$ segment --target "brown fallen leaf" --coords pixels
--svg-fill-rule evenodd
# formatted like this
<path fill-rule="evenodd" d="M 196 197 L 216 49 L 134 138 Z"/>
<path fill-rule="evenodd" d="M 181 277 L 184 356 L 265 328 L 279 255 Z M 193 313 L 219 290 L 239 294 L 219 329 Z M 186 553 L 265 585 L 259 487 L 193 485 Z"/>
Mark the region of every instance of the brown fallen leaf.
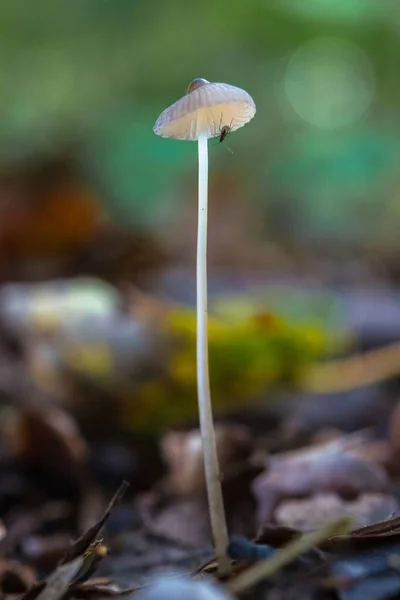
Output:
<path fill-rule="evenodd" d="M 0 519 L 0 542 L 5 538 L 7 534 L 7 530 L 4 525 L 2 521 Z"/>
<path fill-rule="evenodd" d="M 385 492 L 388 487 L 388 479 L 384 471 L 379 466 L 352 455 L 346 442 L 342 440 L 315 447 L 310 447 L 297 451 L 272 456 L 265 471 L 254 480 L 253 489 L 258 505 L 258 525 L 268 522 L 273 516 L 275 508 L 282 500 L 290 498 L 308 497 L 317 493 L 332 492 L 349 499 L 354 498 L 364 492 Z"/>
<path fill-rule="evenodd" d="M 10 595 L 19 595 L 25 592 L 31 588 L 37 579 L 35 571 L 31 567 L 7 558 L 0 558 L 0 597 L 3 598 Z"/>
<path fill-rule="evenodd" d="M 169 470 L 165 484 L 170 493 L 179 496 L 185 496 L 205 491 L 205 486 L 202 444 L 199 429 L 186 432 L 171 432 L 166 434 L 161 442 L 162 453 Z M 216 425 L 216 442 L 221 472 L 224 481 L 231 479 L 241 473 L 249 465 L 248 461 L 253 449 L 252 439 L 248 429 L 238 425 Z"/>
<path fill-rule="evenodd" d="M 14 412 L 14 417 L 7 432 L 11 445 L 18 460 L 36 478 L 43 479 L 45 485 L 50 485 L 52 493 L 61 493 L 74 499 L 74 508 L 78 514 L 80 530 L 86 530 L 89 525 L 93 524 L 102 513 L 104 506 L 98 486 L 93 483 L 88 467 L 88 451 L 86 442 L 80 432 L 76 422 L 67 412 L 58 407 L 51 405 L 25 405 Z"/>
<path fill-rule="evenodd" d="M 362 527 L 354 530 L 349 533 L 348 537 L 354 542 L 358 540 L 369 541 L 376 543 L 380 540 L 389 541 L 389 537 L 393 541 L 400 539 L 400 517 L 392 517 L 367 526 Z M 331 539 L 332 543 L 340 542 L 341 537 Z"/>
<path fill-rule="evenodd" d="M 129 595 L 140 589 L 136 586 L 126 588 L 122 588 L 118 585 L 108 580 L 104 581 L 95 579 L 91 579 L 78 585 L 72 586 L 71 595 L 75 598 L 79 598 L 83 600 L 89 600 L 91 599 L 98 600 L 99 598 L 118 597 Z"/>
<path fill-rule="evenodd" d="M 129 485 L 126 481 L 124 481 L 114 495 L 100 519 L 84 533 L 73 543 L 64 557 L 61 564 L 72 561 L 74 558 L 79 557 L 82 553 L 86 552 L 95 541 L 109 517 L 113 508 L 122 497 Z"/>
<path fill-rule="evenodd" d="M 93 571 L 93 566 L 97 566 L 98 562 L 105 556 L 104 547 L 100 540 L 95 542 L 81 555 L 66 563 L 61 563 L 48 577 L 45 581 L 38 584 L 28 593 L 31 600 L 35 589 L 39 592 L 34 597 L 38 600 L 58 600 L 69 596 L 70 588 L 78 583 L 87 579 Z"/>
<path fill-rule="evenodd" d="M 47 578 L 44 589 L 37 595 L 37 600 L 57 600 L 63 596 L 72 582 L 76 577 L 83 565 L 86 557 L 82 555 L 74 559 L 70 562 L 59 565 L 55 571 Z"/>
<path fill-rule="evenodd" d="M 89 579 L 95 570 L 100 560 L 104 558 L 107 554 L 107 548 L 102 544 L 102 540 L 97 539 L 113 508 L 120 499 L 128 486 L 127 482 L 123 482 L 111 500 L 107 508 L 101 518 L 72 544 L 56 568 L 45 581 L 35 583 L 31 589 L 20 600 L 58 600 L 66 597 L 67 592 L 71 586 L 79 584 Z"/>
<path fill-rule="evenodd" d="M 376 439 L 366 440 L 365 443 L 359 444 L 349 448 L 349 453 L 366 461 L 376 464 L 384 469 L 390 476 L 395 477 L 400 474 L 399 450 L 394 441 L 397 434 L 395 433 L 396 429 L 400 432 L 400 411 L 396 417 L 396 409 L 393 413 L 389 434 L 389 439 Z M 342 430 L 332 429 L 320 429 L 312 438 L 312 443 L 317 445 L 343 439 L 344 434 Z M 399 419 L 398 427 L 396 424 L 396 418 Z"/>
<path fill-rule="evenodd" d="M 396 544 L 400 542 L 400 517 L 392 517 L 373 524 L 352 530 L 348 534 L 335 536 L 320 544 L 319 548 L 333 552 L 350 552 L 359 551 L 373 547 Z M 256 543 L 269 545 L 278 549 L 303 533 L 297 529 L 270 524 L 266 524 L 260 530 L 255 540 Z"/>
<path fill-rule="evenodd" d="M 389 440 L 392 448 L 398 452 L 400 452 L 400 402 L 395 408 L 391 416 L 389 430 Z"/>
<path fill-rule="evenodd" d="M 383 469 L 389 476 L 394 477 L 400 474 L 399 456 L 397 451 L 391 447 L 390 442 L 386 439 L 379 439 L 377 440 L 373 440 L 358 448 L 354 448 L 351 452 L 354 456 L 357 456 L 364 460 L 377 465 Z"/>
<path fill-rule="evenodd" d="M 332 442 L 342 439 L 345 434 L 342 430 L 335 428 L 321 428 L 312 436 L 311 441 L 312 445 L 318 446 Z"/>
<path fill-rule="evenodd" d="M 165 435 L 161 443 L 163 456 L 168 468 L 167 476 L 148 494 L 142 497 L 138 507 L 147 530 L 153 534 L 190 548 L 203 546 L 211 541 L 203 462 L 201 434 L 198 429 L 187 432 L 171 432 Z M 261 469 L 251 461 L 254 444 L 248 429 L 238 425 L 221 424 L 216 427 L 217 450 L 221 468 L 223 489 L 227 519 L 231 529 L 244 535 L 254 534 L 254 500 L 251 494 L 250 485 L 255 473 L 259 473 Z"/>
<path fill-rule="evenodd" d="M 170 498 L 159 503 L 157 498 L 147 495 L 141 501 L 139 508 L 145 527 L 151 534 L 166 540 L 177 545 L 192 549 L 202 547 L 208 544 L 211 538 L 207 503 L 205 494 L 200 494 L 196 497 L 180 498 Z"/>
<path fill-rule="evenodd" d="M 395 477 L 400 476 L 400 403 L 398 403 L 390 416 L 388 437 L 385 460 L 386 458 L 385 466 L 390 474 Z"/>
<path fill-rule="evenodd" d="M 76 488 L 82 482 L 86 467 L 87 448 L 84 440 L 80 433 L 76 424 L 72 417 L 58 407 L 52 406 L 24 406 L 16 413 L 13 425 L 8 432 L 9 438 L 17 458 L 23 463 L 46 474 L 50 479 L 54 477 L 66 484 Z"/>
<path fill-rule="evenodd" d="M 295 528 L 305 531 L 317 528 L 331 519 L 345 517 L 351 518 L 353 524 L 359 527 L 367 525 L 388 517 L 399 509 L 398 503 L 392 496 L 381 494 L 364 494 L 354 501 L 345 501 L 335 494 L 318 494 L 310 498 L 295 500 L 287 500 L 280 503 L 275 512 L 275 518 L 278 524 Z"/>

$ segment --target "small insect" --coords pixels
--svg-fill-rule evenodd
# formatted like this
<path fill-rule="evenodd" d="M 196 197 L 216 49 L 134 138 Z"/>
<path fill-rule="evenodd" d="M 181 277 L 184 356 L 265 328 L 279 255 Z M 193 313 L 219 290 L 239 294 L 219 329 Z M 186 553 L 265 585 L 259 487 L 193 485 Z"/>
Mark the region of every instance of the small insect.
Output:
<path fill-rule="evenodd" d="M 231 130 L 231 127 L 227 125 L 225 125 L 221 128 L 219 138 L 219 143 L 222 143 L 226 137 L 230 134 Z"/>
<path fill-rule="evenodd" d="M 220 122 L 219 131 L 218 130 L 215 134 L 216 139 L 218 136 L 218 142 L 216 143 L 222 143 L 229 134 L 230 134 L 232 130 L 233 118 L 232 120 L 230 124 L 231 125 L 226 125 L 222 126 L 222 113 Z M 233 155 L 233 151 L 230 148 L 226 146 L 226 147 Z"/>

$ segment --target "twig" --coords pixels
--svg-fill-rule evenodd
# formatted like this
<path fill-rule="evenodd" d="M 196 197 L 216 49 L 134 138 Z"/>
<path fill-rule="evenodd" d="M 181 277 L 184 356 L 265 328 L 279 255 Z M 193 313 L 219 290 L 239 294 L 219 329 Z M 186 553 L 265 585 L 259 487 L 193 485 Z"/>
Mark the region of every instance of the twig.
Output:
<path fill-rule="evenodd" d="M 396 376 L 400 375 L 400 342 L 392 344 L 347 358 L 330 361 L 310 368 L 302 382 L 302 387 L 307 391 L 317 393 L 341 392 L 378 383 Z"/>
<path fill-rule="evenodd" d="M 232 579 L 226 584 L 226 588 L 232 593 L 236 594 L 242 592 L 250 587 L 267 578 L 272 576 L 283 567 L 288 564 L 326 539 L 338 535 L 342 535 L 351 529 L 351 520 L 342 518 L 323 525 L 319 530 L 306 534 L 295 540 L 266 560 L 258 562 Z"/>

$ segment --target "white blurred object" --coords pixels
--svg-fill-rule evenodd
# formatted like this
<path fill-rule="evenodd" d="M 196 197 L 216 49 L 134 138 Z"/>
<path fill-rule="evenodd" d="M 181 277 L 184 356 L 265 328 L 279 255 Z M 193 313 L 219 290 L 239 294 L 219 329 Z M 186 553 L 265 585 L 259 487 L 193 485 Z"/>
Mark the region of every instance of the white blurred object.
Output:
<path fill-rule="evenodd" d="M 135 597 L 139 600 L 232 600 L 231 596 L 221 588 L 206 580 L 198 581 L 178 576 L 171 575 L 170 577 L 166 576 L 162 576 L 156 579 L 155 582 L 148 587 L 143 589 L 139 594 L 135 593 Z"/>
<path fill-rule="evenodd" d="M 52 329 L 61 329 L 65 326 L 70 326 L 84 320 L 92 319 L 97 322 L 105 322 L 120 310 L 120 300 L 118 292 L 114 287 L 99 279 L 83 277 L 69 280 L 65 279 L 40 283 L 24 284 L 17 283 L 5 285 L 0 291 L 0 316 L 7 328 L 14 331 L 19 331 L 25 328 L 38 331 Z"/>

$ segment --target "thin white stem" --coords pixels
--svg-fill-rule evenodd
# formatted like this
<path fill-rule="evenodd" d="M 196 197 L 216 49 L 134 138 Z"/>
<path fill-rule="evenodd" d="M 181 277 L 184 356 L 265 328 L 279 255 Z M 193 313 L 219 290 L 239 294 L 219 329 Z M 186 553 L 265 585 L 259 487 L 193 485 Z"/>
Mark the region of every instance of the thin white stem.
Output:
<path fill-rule="evenodd" d="M 212 533 L 219 573 L 224 576 L 231 572 L 231 564 L 227 554 L 228 536 L 221 485 L 221 480 L 217 452 L 210 393 L 208 357 L 207 281 L 207 225 L 208 203 L 208 143 L 206 135 L 200 135 L 198 140 L 199 173 L 198 186 L 198 228 L 197 251 L 197 378 L 199 413 L 207 491 Z"/>

